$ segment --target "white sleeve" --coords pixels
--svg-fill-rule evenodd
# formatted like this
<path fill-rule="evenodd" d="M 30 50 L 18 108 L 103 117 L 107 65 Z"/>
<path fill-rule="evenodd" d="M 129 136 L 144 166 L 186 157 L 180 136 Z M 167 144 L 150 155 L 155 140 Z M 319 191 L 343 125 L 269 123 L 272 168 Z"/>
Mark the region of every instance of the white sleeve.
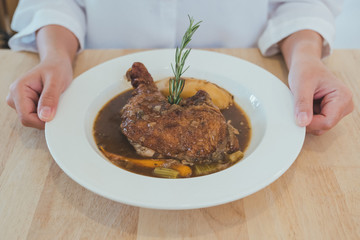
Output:
<path fill-rule="evenodd" d="M 84 48 L 85 31 L 86 23 L 84 10 L 76 0 L 59 0 L 61 1 L 53 0 L 20 0 L 17 8 L 15 12 L 11 26 L 14 31 L 17 32 L 9 41 L 9 45 L 12 50 L 19 51 L 23 50 L 28 51 L 37 52 L 37 49 L 35 37 L 35 32 L 42 27 L 48 25 L 59 25 L 64 27 L 71 31 L 78 38 L 80 45 L 80 50 Z"/>
<path fill-rule="evenodd" d="M 301 30 L 312 30 L 317 32 L 324 38 L 322 53 L 322 57 L 328 56 L 331 52 L 335 34 L 335 17 L 340 13 L 343 1 L 344 0 L 270 0 L 268 23 L 264 31 L 259 39 L 258 44 L 260 50 L 264 56 L 270 56 L 276 54 L 280 51 L 277 43 L 281 40 L 294 33 Z"/>

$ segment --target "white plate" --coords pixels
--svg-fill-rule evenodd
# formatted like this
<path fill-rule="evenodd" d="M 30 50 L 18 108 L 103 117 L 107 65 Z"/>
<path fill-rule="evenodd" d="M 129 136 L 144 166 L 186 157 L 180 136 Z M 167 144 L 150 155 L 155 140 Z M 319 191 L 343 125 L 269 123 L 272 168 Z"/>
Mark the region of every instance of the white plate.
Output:
<path fill-rule="evenodd" d="M 163 179 L 144 176 L 126 171 L 112 164 L 103 157 L 96 147 L 92 134 L 92 126 L 97 113 L 106 102 L 122 91 L 131 87 L 123 77 L 134 61 L 143 62 L 155 80 L 164 78 L 172 75 L 170 64 L 174 58 L 174 49 L 147 51 L 128 55 L 111 60 L 95 67 L 76 78 L 61 98 L 55 119 L 46 124 L 45 134 L 48 147 L 53 157 L 61 169 L 74 180 L 87 189 L 112 200 L 135 206 L 159 209 L 189 209 L 207 207 L 222 204 L 242 198 L 262 189 L 280 177 L 293 163 L 301 149 L 306 130 L 295 125 L 293 97 L 288 88 L 278 79 L 270 73 L 255 65 L 241 59 L 222 54 L 207 51 L 193 50 L 189 56 L 187 63 L 190 67 L 184 76 L 200 78 L 213 82 L 228 90 L 235 96 L 235 100 L 245 111 L 249 116 L 253 129 L 251 142 L 242 161 L 227 169 L 217 173 L 200 177 L 185 179 Z"/>

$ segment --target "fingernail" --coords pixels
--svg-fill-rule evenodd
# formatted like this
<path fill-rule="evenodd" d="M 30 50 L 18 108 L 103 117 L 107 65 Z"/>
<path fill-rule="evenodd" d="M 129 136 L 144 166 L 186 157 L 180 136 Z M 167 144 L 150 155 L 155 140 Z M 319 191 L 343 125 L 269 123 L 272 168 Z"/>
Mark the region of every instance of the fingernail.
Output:
<path fill-rule="evenodd" d="M 51 116 L 51 114 L 52 112 L 50 107 L 44 106 L 46 107 L 42 107 L 39 114 L 39 118 L 44 121 L 50 120 Z"/>
<path fill-rule="evenodd" d="M 308 116 L 306 112 L 300 112 L 299 114 L 298 112 L 297 119 L 297 124 L 300 126 L 306 126 L 308 122 Z"/>

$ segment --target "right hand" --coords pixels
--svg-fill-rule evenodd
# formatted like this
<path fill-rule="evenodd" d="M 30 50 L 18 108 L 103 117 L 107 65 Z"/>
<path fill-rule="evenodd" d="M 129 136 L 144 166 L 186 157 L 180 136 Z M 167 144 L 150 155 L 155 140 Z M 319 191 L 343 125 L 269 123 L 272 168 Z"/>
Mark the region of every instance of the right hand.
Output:
<path fill-rule="evenodd" d="M 63 58 L 65 59 L 54 59 L 48 60 L 44 59 L 36 66 L 23 76 L 17 79 L 10 87 L 10 91 L 6 99 L 9 106 L 15 109 L 23 126 L 45 129 L 45 122 L 51 121 L 55 115 L 60 95 L 68 87 L 71 82 L 73 77 L 72 64 L 70 59 Z"/>
<path fill-rule="evenodd" d="M 320 59 L 313 59 L 309 58 L 302 61 L 297 61 L 291 69 L 290 67 L 289 80 L 290 88 L 294 95 L 295 99 L 295 108 L 297 119 L 297 124 L 300 126 L 306 126 L 307 132 L 317 135 L 321 135 L 333 127 L 344 117 L 353 111 L 354 107 L 351 90 L 339 79 L 329 71 Z"/>

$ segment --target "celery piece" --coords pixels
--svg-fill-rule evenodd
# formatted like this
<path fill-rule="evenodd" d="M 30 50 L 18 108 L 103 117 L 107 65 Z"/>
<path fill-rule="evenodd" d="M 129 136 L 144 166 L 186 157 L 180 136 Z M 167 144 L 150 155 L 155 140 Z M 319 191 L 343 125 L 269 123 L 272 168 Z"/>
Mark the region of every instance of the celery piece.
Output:
<path fill-rule="evenodd" d="M 242 159 L 244 155 L 244 153 L 240 151 L 236 151 L 238 152 L 235 152 L 231 154 L 227 155 L 227 159 L 234 163 L 235 162 L 236 162 Z"/>
<path fill-rule="evenodd" d="M 197 164 L 194 166 L 195 174 L 195 175 L 199 176 L 200 175 L 206 175 L 212 173 L 213 173 L 219 170 L 218 168 L 218 164 Z"/>
<path fill-rule="evenodd" d="M 154 176 L 165 178 L 177 178 L 179 174 L 179 172 L 173 169 L 166 168 L 160 167 L 156 167 L 153 171 Z"/>

